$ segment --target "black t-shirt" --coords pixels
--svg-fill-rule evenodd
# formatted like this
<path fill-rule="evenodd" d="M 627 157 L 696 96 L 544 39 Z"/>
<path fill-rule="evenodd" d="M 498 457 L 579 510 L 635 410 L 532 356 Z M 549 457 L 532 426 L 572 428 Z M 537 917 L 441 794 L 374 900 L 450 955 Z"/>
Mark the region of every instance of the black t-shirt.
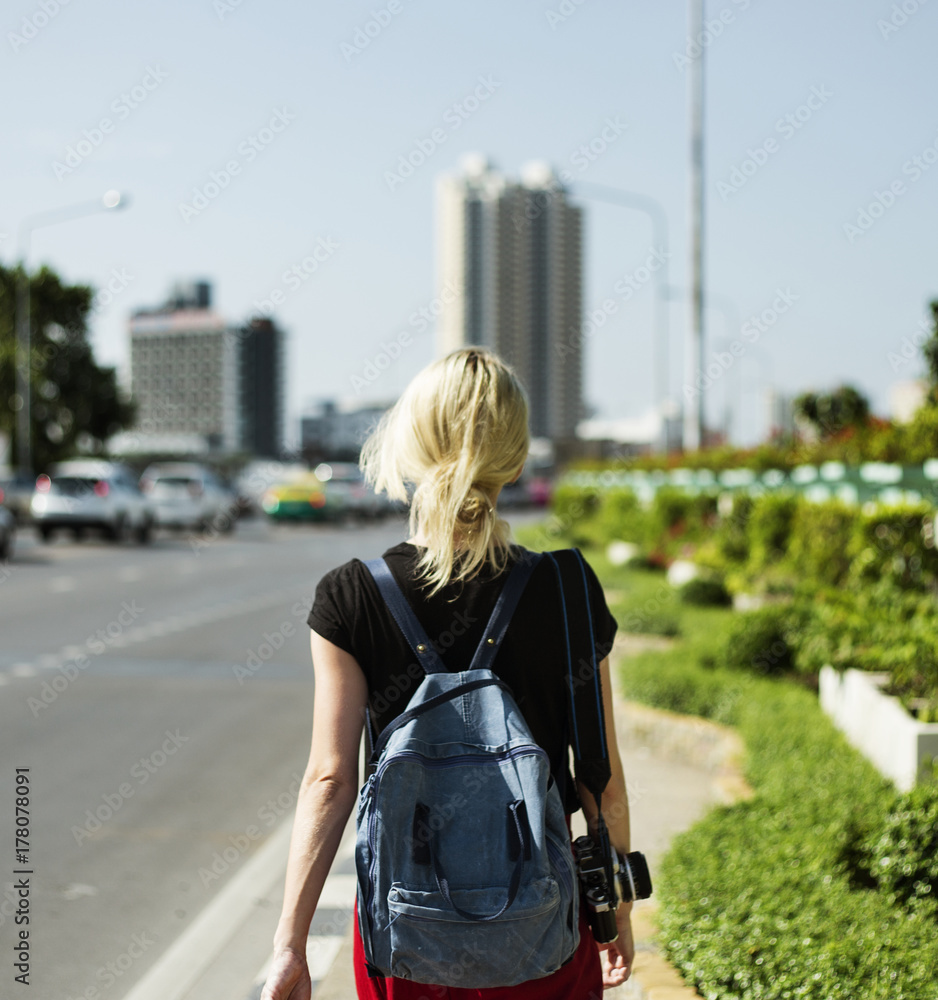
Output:
<path fill-rule="evenodd" d="M 553 774 L 563 790 L 568 813 L 579 807 L 574 784 L 569 777 L 566 670 L 566 643 L 559 586 L 553 563 L 545 557 L 530 576 L 491 670 L 508 684 L 537 744 L 548 753 Z M 359 559 L 353 559 L 322 576 L 307 623 L 316 633 L 353 655 L 366 676 L 373 723 L 378 733 L 403 711 L 423 677 L 397 623 L 393 619 L 369 571 Z M 471 580 L 450 584 L 430 597 L 414 580 L 419 549 L 405 541 L 382 553 L 394 577 L 447 668 L 453 672 L 467 669 L 508 574 L 485 573 Z M 610 651 L 617 627 L 595 573 L 585 565 L 597 662 Z M 568 587 L 566 598 L 570 636 L 584 635 L 587 619 L 584 589 Z"/>

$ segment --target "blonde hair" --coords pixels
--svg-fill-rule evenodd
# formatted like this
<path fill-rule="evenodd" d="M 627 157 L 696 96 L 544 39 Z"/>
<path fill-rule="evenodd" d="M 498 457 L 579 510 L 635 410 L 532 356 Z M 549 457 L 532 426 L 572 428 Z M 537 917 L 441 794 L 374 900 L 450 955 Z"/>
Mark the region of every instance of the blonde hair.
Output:
<path fill-rule="evenodd" d="M 410 533 L 421 530 L 427 542 L 418 564 L 418 575 L 434 594 L 449 582 L 471 579 L 487 566 L 500 573 L 509 562 L 509 525 L 497 516 L 491 496 L 519 474 L 529 450 L 528 405 L 525 392 L 511 368 L 488 350 L 472 347 L 455 351 L 429 365 L 414 378 L 396 404 L 385 414 L 363 447 L 360 464 L 368 482 L 391 498 L 406 501 L 408 483 L 414 487 L 410 510 Z"/>

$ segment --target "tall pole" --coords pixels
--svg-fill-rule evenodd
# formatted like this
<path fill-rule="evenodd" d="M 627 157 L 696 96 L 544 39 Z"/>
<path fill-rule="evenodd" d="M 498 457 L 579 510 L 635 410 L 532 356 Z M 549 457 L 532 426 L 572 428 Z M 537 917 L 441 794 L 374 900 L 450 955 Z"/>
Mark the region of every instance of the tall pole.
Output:
<path fill-rule="evenodd" d="M 688 71 L 691 143 L 690 199 L 691 255 L 690 266 L 692 293 L 691 312 L 685 356 L 685 383 L 698 391 L 692 401 L 685 400 L 683 423 L 684 450 L 697 450 L 702 446 L 704 435 L 704 390 L 697 386 L 697 378 L 704 368 L 704 284 L 703 261 L 704 221 L 704 58 L 705 48 L 702 42 L 704 0 L 689 0 L 690 37 L 697 45 L 698 52 Z"/>
<path fill-rule="evenodd" d="M 33 230 L 102 211 L 125 208 L 128 203 L 128 196 L 112 189 L 104 194 L 103 198 L 51 210 L 26 217 L 19 226 L 19 271 L 16 301 L 16 327 L 17 341 L 16 390 L 19 407 L 16 413 L 16 432 L 18 467 L 28 474 L 32 474 L 31 393 L 31 340 L 30 285 L 28 266 L 30 239 Z"/>
<path fill-rule="evenodd" d="M 670 382 L 669 373 L 669 293 L 668 262 L 670 258 L 668 217 L 661 203 L 650 196 L 600 184 L 576 182 L 574 192 L 579 196 L 599 200 L 644 212 L 651 219 L 656 250 L 660 251 L 662 259 L 656 273 L 655 349 L 654 358 L 654 379 L 657 411 L 661 420 L 661 439 L 659 443 L 662 451 L 667 450 L 667 434 L 665 411 Z"/>
<path fill-rule="evenodd" d="M 17 343 L 16 388 L 18 407 L 16 414 L 16 435 L 18 463 L 19 469 L 32 475 L 31 432 L 30 424 L 31 404 L 30 294 L 26 259 L 28 255 L 28 230 L 25 237 L 21 241 L 20 266 L 17 285 Z"/>

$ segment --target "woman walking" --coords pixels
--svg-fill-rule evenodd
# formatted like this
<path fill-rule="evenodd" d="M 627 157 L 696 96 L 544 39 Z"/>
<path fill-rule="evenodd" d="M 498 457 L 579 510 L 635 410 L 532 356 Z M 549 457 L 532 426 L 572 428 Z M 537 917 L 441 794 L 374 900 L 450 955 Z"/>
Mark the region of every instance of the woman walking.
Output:
<path fill-rule="evenodd" d="M 510 542 L 508 525 L 495 513 L 499 491 L 521 475 L 529 446 L 527 400 L 512 370 L 487 350 L 467 347 L 429 365 L 413 381 L 364 446 L 361 463 L 369 482 L 395 499 L 406 500 L 411 485 L 410 538 L 384 552 L 385 563 L 448 672 L 467 670 L 512 567 L 527 554 Z M 311 752 L 298 800 L 288 862 L 283 910 L 274 939 L 274 961 L 261 1000 L 309 1000 L 311 987 L 305 954 L 309 926 L 344 829 L 359 794 L 359 750 L 366 718 L 376 735 L 401 715 L 424 676 L 411 668 L 414 656 L 368 567 L 355 558 L 323 576 L 309 618 L 315 685 Z M 567 622 L 561 612 L 557 572 L 546 557 L 533 569 L 490 669 L 508 686 L 537 746 L 545 752 L 567 816 L 582 807 L 590 824 L 596 817 L 594 798 L 570 776 L 564 633 L 592 641 L 598 652 L 611 777 L 601 800 L 611 843 L 622 855 L 630 850 L 628 803 L 615 735 L 607 654 L 617 628 L 594 572 L 584 567 L 591 617 L 571 611 Z M 597 946 L 582 912 L 579 916 L 579 946 L 551 973 L 513 986 L 476 988 L 438 986 L 376 973 L 367 963 L 357 920 L 354 959 L 358 997 L 386 1000 L 534 998 L 541 1000 L 598 1000 L 604 988 L 619 985 L 630 976 L 633 954 L 629 902 L 616 910 L 617 940 Z"/>

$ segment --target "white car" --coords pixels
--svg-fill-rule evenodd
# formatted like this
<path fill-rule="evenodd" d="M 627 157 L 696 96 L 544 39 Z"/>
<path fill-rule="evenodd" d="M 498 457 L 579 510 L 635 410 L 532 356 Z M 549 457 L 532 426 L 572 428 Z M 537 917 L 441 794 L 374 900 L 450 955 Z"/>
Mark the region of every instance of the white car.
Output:
<path fill-rule="evenodd" d="M 38 476 L 30 505 L 30 515 L 41 539 L 48 542 L 59 529 L 68 529 L 76 539 L 83 537 L 87 530 L 99 531 L 112 541 L 121 541 L 131 534 L 141 543 L 149 542 L 154 521 L 154 512 L 139 489 L 131 471 L 120 464 L 93 460 L 76 460 L 55 464 L 49 473 Z"/>
<path fill-rule="evenodd" d="M 197 463 L 158 463 L 147 467 L 140 480 L 140 487 L 154 508 L 157 525 L 172 529 L 201 531 L 205 530 L 230 531 L 238 517 L 240 508 L 236 495 L 224 485 L 212 471 Z"/>

